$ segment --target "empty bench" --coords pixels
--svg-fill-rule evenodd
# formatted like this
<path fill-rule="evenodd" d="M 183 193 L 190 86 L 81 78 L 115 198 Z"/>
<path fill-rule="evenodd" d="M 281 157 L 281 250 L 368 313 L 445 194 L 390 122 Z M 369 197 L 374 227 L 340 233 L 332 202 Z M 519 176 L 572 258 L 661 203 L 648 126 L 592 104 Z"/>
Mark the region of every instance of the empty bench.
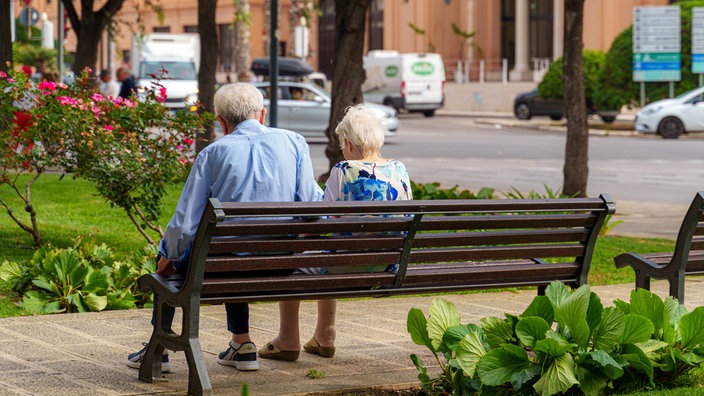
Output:
<path fill-rule="evenodd" d="M 696 194 L 684 218 L 679 231 L 673 252 L 644 254 L 630 253 L 624 253 L 614 258 L 617 268 L 631 266 L 635 273 L 635 287 L 650 290 L 650 279 L 666 279 L 669 283 L 669 295 L 678 299 L 679 303 L 684 303 L 684 289 L 685 275 L 704 274 L 704 191 Z"/>
<path fill-rule="evenodd" d="M 161 375 L 161 355 L 164 349 L 185 352 L 189 368 L 189 395 L 210 394 L 211 386 L 198 338 L 200 304 L 356 297 L 379 297 L 404 294 L 437 293 L 491 288 L 535 286 L 542 290 L 552 281 L 560 281 L 574 287 L 586 283 L 594 247 L 599 231 L 607 216 L 615 211 L 613 203 L 607 195 L 598 198 L 344 202 L 246 203 L 222 202 L 211 198 L 195 235 L 187 277 L 163 277 L 154 273 L 139 278 L 140 288 L 154 292 L 155 325 L 139 375 L 139 379 L 150 382 Z M 180 335 L 172 331 L 166 307 L 178 307 L 184 311 Z M 332 273 L 324 275 L 293 274 L 296 268 L 325 267 Z M 390 264 L 398 264 L 397 272 L 365 272 L 373 266 L 384 268 Z"/>

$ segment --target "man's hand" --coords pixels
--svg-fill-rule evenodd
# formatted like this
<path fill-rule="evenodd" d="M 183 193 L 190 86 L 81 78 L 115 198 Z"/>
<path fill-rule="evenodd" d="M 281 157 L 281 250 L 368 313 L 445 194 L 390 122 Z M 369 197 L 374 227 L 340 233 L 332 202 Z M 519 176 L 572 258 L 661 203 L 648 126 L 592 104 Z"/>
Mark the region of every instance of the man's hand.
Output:
<path fill-rule="evenodd" d="M 156 273 L 160 275 L 165 276 L 173 275 L 177 273 L 177 271 L 172 261 L 162 255 L 159 260 L 157 264 L 157 269 Z"/>

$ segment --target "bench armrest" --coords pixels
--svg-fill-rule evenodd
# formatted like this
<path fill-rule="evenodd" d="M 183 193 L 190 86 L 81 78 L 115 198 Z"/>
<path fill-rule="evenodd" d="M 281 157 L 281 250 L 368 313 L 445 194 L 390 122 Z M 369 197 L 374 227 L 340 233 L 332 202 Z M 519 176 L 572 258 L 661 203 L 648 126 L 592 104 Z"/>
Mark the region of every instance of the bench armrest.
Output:
<path fill-rule="evenodd" d="M 138 279 L 138 286 L 141 291 L 151 291 L 156 294 L 160 294 L 164 292 L 172 294 L 177 294 L 179 291 L 179 287 L 183 282 L 183 278 L 179 275 L 175 275 L 167 277 L 157 274 L 145 274 Z"/>

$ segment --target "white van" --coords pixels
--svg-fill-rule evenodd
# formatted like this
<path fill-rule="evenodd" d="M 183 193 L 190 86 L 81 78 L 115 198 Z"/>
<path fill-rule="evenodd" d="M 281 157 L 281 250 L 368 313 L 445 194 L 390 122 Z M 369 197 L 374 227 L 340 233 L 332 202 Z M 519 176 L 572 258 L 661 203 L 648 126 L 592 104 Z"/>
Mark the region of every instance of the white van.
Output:
<path fill-rule="evenodd" d="M 369 52 L 364 59 L 364 66 L 366 73 L 366 80 L 362 87 L 365 101 L 379 103 L 412 112 L 421 112 L 427 117 L 433 117 L 436 109 L 441 108 L 444 104 L 445 73 L 443 61 L 440 55 L 435 53 L 407 53 L 401 54 L 396 51 L 376 50 Z"/>

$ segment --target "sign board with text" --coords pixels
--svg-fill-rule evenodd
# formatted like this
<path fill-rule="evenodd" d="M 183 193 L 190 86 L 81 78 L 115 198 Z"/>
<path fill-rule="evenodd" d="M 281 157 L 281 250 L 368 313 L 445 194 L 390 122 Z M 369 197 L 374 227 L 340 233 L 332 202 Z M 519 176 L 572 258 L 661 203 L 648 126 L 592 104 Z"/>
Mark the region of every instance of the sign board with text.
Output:
<path fill-rule="evenodd" d="M 704 73 L 704 7 L 692 7 L 692 30 L 691 34 L 692 40 L 691 50 L 692 54 L 692 73 Z"/>
<path fill-rule="evenodd" d="M 681 81 L 681 19 L 679 6 L 659 6 L 657 7 L 635 7 L 633 23 L 633 80 L 638 82 L 655 81 Z"/>

